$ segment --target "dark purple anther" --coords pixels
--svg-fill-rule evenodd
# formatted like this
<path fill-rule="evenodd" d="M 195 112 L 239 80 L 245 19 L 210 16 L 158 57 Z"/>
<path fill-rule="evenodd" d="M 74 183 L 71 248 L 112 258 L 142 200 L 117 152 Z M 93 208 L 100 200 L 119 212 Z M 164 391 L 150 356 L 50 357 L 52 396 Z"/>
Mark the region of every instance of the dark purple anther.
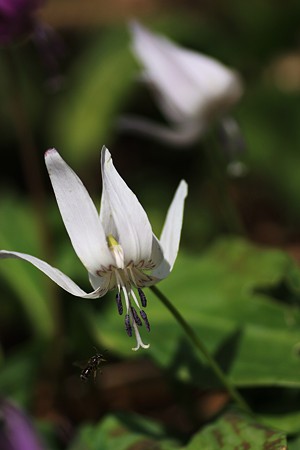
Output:
<path fill-rule="evenodd" d="M 142 310 L 140 310 L 140 314 L 145 324 L 146 328 L 148 331 L 149 333 L 150 331 L 150 326 L 146 313 Z"/>
<path fill-rule="evenodd" d="M 123 313 L 123 307 L 121 298 L 121 294 L 119 291 L 116 295 L 116 301 L 119 314 L 122 315 Z"/>
<path fill-rule="evenodd" d="M 132 311 L 133 318 L 135 322 L 138 326 L 142 326 L 142 322 L 137 313 L 134 307 L 131 307 L 131 311 Z"/>
<path fill-rule="evenodd" d="M 130 338 L 132 335 L 132 328 L 130 322 L 130 318 L 129 314 L 126 314 L 125 317 L 125 326 L 126 332 Z"/>
<path fill-rule="evenodd" d="M 138 291 L 142 306 L 145 308 L 147 305 L 147 300 L 145 295 L 141 288 L 138 288 Z"/>

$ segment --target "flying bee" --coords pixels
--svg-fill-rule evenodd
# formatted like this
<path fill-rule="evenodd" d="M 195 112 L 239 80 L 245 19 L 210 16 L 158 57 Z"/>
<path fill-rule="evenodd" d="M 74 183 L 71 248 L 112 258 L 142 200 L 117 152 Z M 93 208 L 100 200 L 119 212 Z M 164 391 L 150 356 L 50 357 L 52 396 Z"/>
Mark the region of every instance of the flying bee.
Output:
<path fill-rule="evenodd" d="M 85 382 L 90 378 L 93 373 L 94 380 L 95 382 L 97 373 L 102 362 L 106 361 L 101 353 L 99 353 L 97 349 L 95 349 L 97 353 L 89 358 L 87 362 L 83 362 L 77 363 L 75 364 L 83 369 L 82 370 L 80 376 L 81 380 Z"/>

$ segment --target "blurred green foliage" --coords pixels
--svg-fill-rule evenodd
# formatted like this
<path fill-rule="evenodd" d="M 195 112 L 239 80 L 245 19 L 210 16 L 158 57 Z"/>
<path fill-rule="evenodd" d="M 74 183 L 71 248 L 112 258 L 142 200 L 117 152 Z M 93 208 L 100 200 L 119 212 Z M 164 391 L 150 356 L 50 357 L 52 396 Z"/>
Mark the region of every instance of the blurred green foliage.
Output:
<path fill-rule="evenodd" d="M 199 258 L 181 252 L 172 275 L 161 284 L 161 288 L 203 340 L 235 384 L 241 386 L 290 386 L 299 387 L 300 359 L 296 351 L 300 341 L 299 325 L 300 317 L 298 307 L 300 298 L 299 293 L 287 292 L 284 298 L 278 298 L 272 291 L 288 278 L 293 262 L 284 252 L 258 249 L 242 240 L 226 239 L 216 243 Z M 199 362 L 199 357 L 184 337 L 180 328 L 174 326 L 174 319 L 152 294 L 147 292 L 149 300 L 148 314 L 152 328 L 150 335 L 143 338 L 152 344 L 148 352 L 166 370 L 170 370 L 182 379 L 192 381 L 195 385 L 210 386 L 217 382 L 210 370 Z M 131 352 L 128 343 L 124 338 L 124 332 L 120 318 L 109 309 L 107 316 L 91 314 L 88 318 L 96 338 L 128 357 L 137 355 Z"/>
<path fill-rule="evenodd" d="M 195 435 L 186 446 L 182 446 L 174 441 L 159 439 L 158 438 L 162 433 L 158 426 L 154 423 L 133 415 L 121 415 L 114 417 L 109 417 L 97 427 L 88 426 L 82 429 L 79 436 L 71 447 L 71 450 L 80 450 L 86 448 L 93 450 L 101 449 L 106 450 L 118 448 L 118 449 L 141 448 L 155 448 L 163 450 L 179 449 L 184 450 L 197 450 L 201 448 L 208 450 L 216 450 L 222 448 L 229 450 L 233 448 L 246 448 L 247 445 L 254 448 L 271 448 L 275 450 L 281 450 L 286 443 L 286 438 L 283 433 L 278 432 L 254 422 L 253 420 L 234 413 L 228 413 L 219 419 L 215 424 L 207 426 Z"/>
<path fill-rule="evenodd" d="M 130 56 L 128 34 L 125 28 L 105 29 L 101 34 L 90 39 L 85 51 L 77 57 L 68 74 L 68 85 L 55 107 L 54 111 L 50 118 L 49 124 L 50 130 L 50 139 L 58 149 L 62 149 L 68 160 L 78 166 L 89 159 L 96 151 L 101 149 L 105 142 L 111 141 L 113 135 L 116 131 L 115 123 L 120 110 L 129 94 L 134 76 L 132 56 Z"/>
<path fill-rule="evenodd" d="M 179 448 L 175 440 L 169 439 L 164 429 L 154 422 L 132 414 L 120 414 L 115 416 L 109 416 L 101 423 L 97 426 L 86 426 L 81 430 L 79 435 L 71 446 L 69 450 L 80 450 L 84 448 L 88 448 L 92 450 L 96 450 L 100 448 L 109 450 L 116 449 L 125 450 L 131 448 L 158 448 L 162 450 L 169 450 Z"/>

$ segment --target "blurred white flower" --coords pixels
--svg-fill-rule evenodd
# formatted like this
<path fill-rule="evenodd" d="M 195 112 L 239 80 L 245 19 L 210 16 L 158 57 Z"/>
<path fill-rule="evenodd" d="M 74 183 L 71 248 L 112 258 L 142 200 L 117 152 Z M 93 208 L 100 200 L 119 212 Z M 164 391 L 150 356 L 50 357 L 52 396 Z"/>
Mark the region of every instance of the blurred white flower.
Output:
<path fill-rule="evenodd" d="M 152 285 L 168 276 L 172 269 L 177 256 L 182 226 L 184 203 L 187 192 L 187 184 L 182 179 L 169 209 L 160 240 L 154 235 L 146 213 L 135 195 L 129 188 L 115 169 L 109 152 L 104 146 L 101 155 L 101 164 L 103 187 L 100 215 L 86 189 L 74 171 L 68 166 L 55 149 L 48 150 L 45 155 L 45 161 L 61 215 L 75 252 L 87 270 L 90 282 L 94 289 L 92 293 L 86 293 L 65 274 L 34 256 L 13 251 L 0 250 L 0 258 L 18 258 L 28 261 L 42 271 L 63 289 L 75 296 L 85 298 L 98 298 L 104 296 L 108 290 L 117 289 L 116 299 L 119 313 L 123 314 L 122 295 L 126 304 L 125 324 L 126 332 L 130 336 L 135 332 L 137 343 L 136 350 L 140 347 L 149 347 L 143 343 L 138 330 L 143 321 L 146 327 L 150 331 L 147 315 L 141 307 L 146 308 L 146 297 L 141 288 Z M 134 290 L 138 291 L 138 297 Z"/>
<path fill-rule="evenodd" d="M 144 67 L 143 80 L 150 84 L 156 94 L 159 105 L 170 124 L 170 128 L 136 117 L 125 117 L 120 120 L 120 128 L 128 129 L 142 133 L 178 146 L 192 143 L 203 134 L 214 120 L 220 118 L 239 100 L 243 91 L 241 79 L 237 73 L 214 59 L 196 52 L 182 48 L 164 37 L 152 33 L 138 23 L 132 22 L 131 27 L 133 39 L 133 51 Z"/>

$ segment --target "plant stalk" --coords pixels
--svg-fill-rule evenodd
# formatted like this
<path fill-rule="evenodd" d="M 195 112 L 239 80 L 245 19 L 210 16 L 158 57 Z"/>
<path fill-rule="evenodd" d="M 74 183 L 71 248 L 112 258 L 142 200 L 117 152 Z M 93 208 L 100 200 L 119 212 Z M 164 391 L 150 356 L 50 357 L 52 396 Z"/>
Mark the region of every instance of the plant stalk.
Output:
<path fill-rule="evenodd" d="M 172 314 L 188 336 L 192 342 L 202 354 L 206 359 L 210 366 L 212 370 L 221 383 L 226 389 L 232 398 L 240 408 L 242 410 L 248 413 L 252 412 L 250 407 L 239 393 L 231 383 L 216 361 L 211 355 L 203 343 L 194 331 L 180 313 L 162 292 L 155 286 L 151 286 L 150 288 L 157 297 Z"/>
<path fill-rule="evenodd" d="M 224 163 L 222 160 L 220 153 L 221 149 L 220 150 L 212 136 L 211 138 L 209 148 L 205 144 L 206 155 L 210 168 L 211 177 L 215 187 L 220 211 L 226 224 L 228 231 L 244 236 L 246 234 L 244 226 L 240 218 L 240 216 L 229 192 L 229 183 L 226 175 Z"/>

